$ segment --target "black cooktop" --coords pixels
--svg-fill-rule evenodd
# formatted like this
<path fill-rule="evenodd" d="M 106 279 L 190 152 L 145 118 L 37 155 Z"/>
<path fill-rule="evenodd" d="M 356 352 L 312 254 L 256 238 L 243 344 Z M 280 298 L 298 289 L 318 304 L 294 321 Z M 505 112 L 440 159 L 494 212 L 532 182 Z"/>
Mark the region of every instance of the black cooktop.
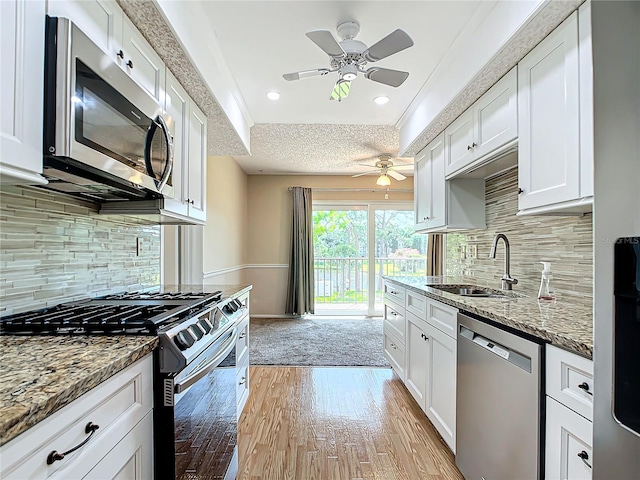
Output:
<path fill-rule="evenodd" d="M 221 298 L 221 291 L 207 293 L 160 293 L 138 292 L 109 295 L 91 300 L 67 303 L 46 308 L 7 316 L 0 318 L 0 334 L 42 335 L 57 334 L 155 335 L 160 328 L 184 319 Z"/>

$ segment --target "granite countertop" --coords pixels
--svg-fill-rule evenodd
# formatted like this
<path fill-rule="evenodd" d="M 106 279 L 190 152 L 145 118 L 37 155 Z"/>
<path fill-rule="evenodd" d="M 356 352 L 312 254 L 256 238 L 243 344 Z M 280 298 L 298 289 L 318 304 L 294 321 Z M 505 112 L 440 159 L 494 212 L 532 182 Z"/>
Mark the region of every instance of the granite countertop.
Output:
<path fill-rule="evenodd" d="M 554 302 L 540 301 L 532 296 L 505 299 L 487 298 L 473 298 L 445 292 L 429 286 L 431 285 L 448 284 L 471 284 L 458 278 L 432 277 L 407 277 L 385 276 L 386 280 L 392 281 L 435 300 L 478 315 L 542 339 L 556 346 L 589 358 L 593 356 L 593 307 L 590 299 L 582 303 L 558 297 Z"/>
<path fill-rule="evenodd" d="M 158 344 L 157 336 L 105 336 L 101 335 L 81 336 L 34 336 L 2 335 L 0 339 L 0 445 L 4 444 L 106 380 L 152 351 Z M 148 289 L 145 291 L 178 292 L 213 292 L 221 290 L 224 297 L 241 295 L 251 290 L 252 285 L 242 284 L 224 284 L 220 285 L 165 285 Z"/>
<path fill-rule="evenodd" d="M 4 444 L 107 379 L 148 354 L 158 345 L 157 336 L 1 336 L 0 344 L 0 445 Z"/>

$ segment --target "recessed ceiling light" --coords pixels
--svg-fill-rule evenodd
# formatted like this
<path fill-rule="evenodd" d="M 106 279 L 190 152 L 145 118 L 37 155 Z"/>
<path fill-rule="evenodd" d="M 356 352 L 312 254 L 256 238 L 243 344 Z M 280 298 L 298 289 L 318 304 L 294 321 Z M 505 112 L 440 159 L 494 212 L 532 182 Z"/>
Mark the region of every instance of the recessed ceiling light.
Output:
<path fill-rule="evenodd" d="M 383 105 L 387 103 L 389 101 L 389 97 L 385 96 L 380 96 L 375 98 L 374 97 L 374 102 L 379 105 Z"/>
<path fill-rule="evenodd" d="M 267 97 L 272 100 L 278 100 L 280 97 L 280 93 L 275 91 L 271 91 L 267 92 Z"/>

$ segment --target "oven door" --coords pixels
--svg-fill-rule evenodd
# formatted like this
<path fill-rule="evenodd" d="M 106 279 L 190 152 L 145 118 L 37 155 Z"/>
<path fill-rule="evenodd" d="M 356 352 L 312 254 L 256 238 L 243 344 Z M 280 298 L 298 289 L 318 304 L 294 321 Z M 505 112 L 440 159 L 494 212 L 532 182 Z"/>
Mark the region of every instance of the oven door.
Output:
<path fill-rule="evenodd" d="M 45 117 L 45 155 L 68 158 L 87 167 L 92 172 L 103 172 L 167 197 L 173 197 L 172 175 L 173 159 L 173 142 L 167 124 L 171 121 L 153 97 L 141 87 L 106 54 L 68 19 L 49 17 L 47 29 L 47 90 L 55 89 L 55 95 L 46 94 Z"/>
<path fill-rule="evenodd" d="M 161 372 L 156 368 L 154 416 L 154 449 L 156 478 L 190 479 L 195 478 L 234 479 L 238 470 L 236 376 L 235 359 L 235 345 L 237 338 L 237 330 L 235 326 L 225 332 L 183 370 L 175 375 Z"/>

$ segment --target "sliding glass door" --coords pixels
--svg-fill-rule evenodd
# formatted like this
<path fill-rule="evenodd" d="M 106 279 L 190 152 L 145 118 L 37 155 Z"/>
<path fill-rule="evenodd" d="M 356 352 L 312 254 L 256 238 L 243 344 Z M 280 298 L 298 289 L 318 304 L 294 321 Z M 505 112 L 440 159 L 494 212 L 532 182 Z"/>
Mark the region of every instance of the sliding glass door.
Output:
<path fill-rule="evenodd" d="M 403 204 L 374 203 L 358 204 L 324 204 L 318 201 L 314 206 L 314 266 L 315 312 L 321 315 L 383 315 L 383 275 L 424 276 L 426 271 L 426 236 L 413 233 L 413 205 L 409 203 Z"/>

